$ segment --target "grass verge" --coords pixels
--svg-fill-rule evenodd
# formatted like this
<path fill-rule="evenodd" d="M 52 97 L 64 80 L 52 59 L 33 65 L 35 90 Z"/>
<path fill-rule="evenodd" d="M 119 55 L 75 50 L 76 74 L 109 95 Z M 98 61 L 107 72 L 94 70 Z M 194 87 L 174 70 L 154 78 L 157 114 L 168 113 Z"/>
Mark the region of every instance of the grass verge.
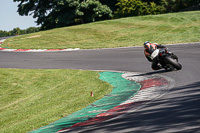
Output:
<path fill-rule="evenodd" d="M 48 124 L 65 116 L 83 108 L 111 92 L 112 86 L 109 84 L 100 80 L 98 72 L 91 71 L 73 70 L 60 70 L 56 69 L 52 70 L 47 69 L 43 70 L 19 69 L 0 69 L 0 73 L 1 77 L 0 82 L 0 122 L 0 132 L 10 133 L 17 132 L 26 132 L 40 127 Z M 94 97 L 89 96 L 91 91 L 94 93 Z"/>
<path fill-rule="evenodd" d="M 86 24 L 75 26 L 54 29 L 26 35 L 16 37 L 8 39 L 3 43 L 2 47 L 7 47 L 9 43 L 9 48 L 21 49 L 48 49 L 55 48 L 53 49 L 61 48 L 77 48 L 86 49 L 109 48 L 117 47 L 140 46 L 146 41 L 156 42 L 162 44 L 188 43 L 189 42 L 200 42 L 200 11 L 192 11 L 190 12 L 186 12 L 174 13 L 158 15 L 151 15 L 135 17 L 131 17 L 113 20 L 103 21 Z"/>

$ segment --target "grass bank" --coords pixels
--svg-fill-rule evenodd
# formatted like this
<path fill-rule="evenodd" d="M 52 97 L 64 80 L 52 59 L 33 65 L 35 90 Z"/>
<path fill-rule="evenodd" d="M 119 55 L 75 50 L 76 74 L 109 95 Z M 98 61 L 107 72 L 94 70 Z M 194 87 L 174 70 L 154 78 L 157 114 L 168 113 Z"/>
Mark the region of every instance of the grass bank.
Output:
<path fill-rule="evenodd" d="M 75 26 L 54 29 L 26 35 L 20 36 L 8 39 L 3 43 L 2 47 L 7 47 L 9 42 L 9 48 L 35 49 L 68 48 L 94 49 L 101 48 L 125 47 L 132 46 L 140 46 L 146 41 L 156 42 L 162 44 L 188 43 L 189 42 L 200 42 L 200 11 L 193 11 L 191 12 L 186 12 L 174 13 L 158 15 L 151 15 L 135 17 L 131 17 L 113 20 L 104 21 L 86 24 Z"/>
<path fill-rule="evenodd" d="M 30 131 L 50 123 L 87 106 L 92 103 L 98 99 L 111 92 L 112 86 L 109 84 L 100 80 L 98 72 L 91 71 L 73 70 L 50 70 L 46 69 L 44 70 L 10 69 L 0 69 L 0 109 L 0 132 L 11 133 L 18 132 L 18 133 Z M 94 94 L 94 98 L 89 95 L 92 90 Z"/>

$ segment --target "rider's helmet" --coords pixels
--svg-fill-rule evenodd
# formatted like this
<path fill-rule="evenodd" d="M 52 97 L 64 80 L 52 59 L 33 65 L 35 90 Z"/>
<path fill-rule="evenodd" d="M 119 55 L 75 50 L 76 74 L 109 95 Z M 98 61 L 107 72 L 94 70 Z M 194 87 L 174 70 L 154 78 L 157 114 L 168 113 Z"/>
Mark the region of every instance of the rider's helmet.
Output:
<path fill-rule="evenodd" d="M 144 44 L 144 46 L 145 48 L 146 44 L 151 43 L 148 41 L 147 40 Z"/>

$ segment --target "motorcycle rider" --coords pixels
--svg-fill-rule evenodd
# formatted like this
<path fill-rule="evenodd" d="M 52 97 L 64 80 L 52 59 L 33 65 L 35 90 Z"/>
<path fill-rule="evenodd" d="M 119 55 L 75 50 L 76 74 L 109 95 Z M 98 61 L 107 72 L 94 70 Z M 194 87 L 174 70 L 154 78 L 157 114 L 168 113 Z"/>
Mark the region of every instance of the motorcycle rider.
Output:
<path fill-rule="evenodd" d="M 159 63 L 157 58 L 153 58 L 153 60 L 151 56 L 153 52 L 157 49 L 162 48 L 167 48 L 165 46 L 157 44 L 158 43 L 151 43 L 148 41 L 147 40 L 144 44 L 144 49 L 145 47 L 144 53 L 146 57 L 148 60 L 148 61 L 152 62 L 152 69 L 154 70 L 158 70 L 162 68 L 160 64 L 159 66 L 158 63 Z"/>

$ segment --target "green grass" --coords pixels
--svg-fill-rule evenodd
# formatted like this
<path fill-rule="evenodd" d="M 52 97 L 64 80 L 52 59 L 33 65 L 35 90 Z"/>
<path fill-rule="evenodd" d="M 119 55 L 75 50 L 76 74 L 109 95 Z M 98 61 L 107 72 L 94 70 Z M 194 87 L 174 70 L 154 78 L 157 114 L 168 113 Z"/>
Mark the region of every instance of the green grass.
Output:
<path fill-rule="evenodd" d="M 47 69 L 43 70 L 17 69 L 0 69 L 0 77 L 1 75 L 0 84 L 0 133 L 18 133 L 30 131 L 55 121 L 65 116 L 83 108 L 92 103 L 98 99 L 111 92 L 112 86 L 109 84 L 100 80 L 98 72 L 91 71 L 73 70 L 60 70 L 56 69 L 52 70 Z M 92 90 L 94 94 L 94 98 L 89 95 Z"/>
<path fill-rule="evenodd" d="M 86 49 L 109 48 L 117 47 L 140 46 L 146 41 L 156 42 L 162 44 L 188 43 L 189 42 L 200 42 L 200 11 L 194 11 L 192 12 L 188 12 L 174 13 L 158 15 L 151 15 L 135 17 L 131 17 L 119 19 L 103 21 L 80 25 L 62 28 L 59 28 L 26 35 L 8 39 L 3 43 L 2 47 L 7 47 L 9 42 L 9 48 L 37 49 L 54 48 L 54 49 L 61 48 L 77 48 Z M 41 35 L 34 38 L 26 38 L 28 37 L 32 37 L 37 35 Z"/>

